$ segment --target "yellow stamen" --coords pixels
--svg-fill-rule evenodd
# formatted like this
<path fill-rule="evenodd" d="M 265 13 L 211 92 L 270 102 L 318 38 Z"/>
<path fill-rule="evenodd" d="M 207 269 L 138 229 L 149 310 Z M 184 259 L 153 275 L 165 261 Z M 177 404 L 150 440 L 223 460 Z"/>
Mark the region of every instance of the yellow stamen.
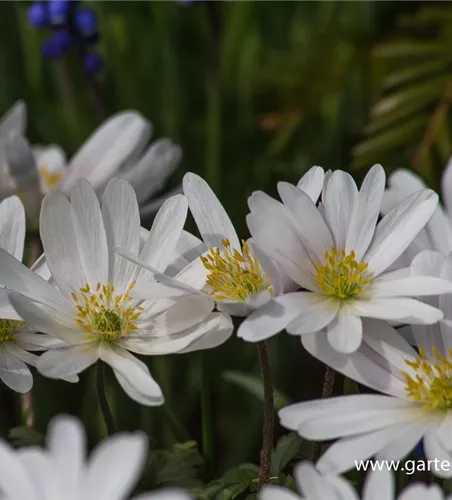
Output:
<path fill-rule="evenodd" d="M 229 240 L 226 239 L 222 241 L 224 247 L 222 251 L 218 248 L 210 248 L 208 256 L 201 256 L 202 263 L 207 270 L 210 271 L 207 277 L 207 284 L 210 289 L 210 294 L 214 296 L 217 300 L 232 300 L 245 302 L 250 295 L 255 295 L 267 290 L 272 295 L 272 288 L 270 282 L 267 277 L 263 272 L 258 261 L 251 252 L 246 242 L 242 240 L 242 252 L 236 249 L 232 249 Z"/>
<path fill-rule="evenodd" d="M 38 171 L 46 189 L 50 191 L 56 189 L 59 185 L 63 176 L 63 168 L 56 172 L 51 172 L 46 164 L 42 164 L 44 165 L 39 166 Z"/>
<path fill-rule="evenodd" d="M 93 292 L 88 284 L 80 288 L 79 294 L 72 294 L 77 310 L 77 316 L 76 321 L 79 326 L 89 334 L 90 338 L 95 338 L 103 340 L 114 340 L 120 337 L 124 337 L 129 332 L 137 329 L 136 323 L 142 313 L 142 308 L 131 306 L 130 302 L 133 300 L 130 293 L 136 282 L 131 282 L 123 293 L 116 295 L 113 283 L 109 283 L 102 285 L 98 283 Z"/>
<path fill-rule="evenodd" d="M 16 320 L 4 319 L 0 319 L 0 342 L 8 341 L 15 338 L 15 334 L 19 328 L 25 325 L 25 322 Z"/>
<path fill-rule="evenodd" d="M 334 296 L 340 299 L 344 299 L 358 295 L 362 292 L 364 287 L 372 281 L 371 277 L 367 271 L 368 263 L 356 261 L 356 256 L 354 250 L 347 254 L 344 250 L 333 247 L 330 252 L 325 251 L 324 256 L 325 260 L 324 264 L 316 264 L 317 273 L 316 278 L 317 283 L 323 292 L 329 295 Z"/>
<path fill-rule="evenodd" d="M 447 409 L 452 408 L 452 348 L 448 352 L 448 357 L 440 355 L 436 346 L 432 346 L 432 351 L 435 361 L 429 359 L 424 349 L 419 348 L 419 356 L 414 361 L 406 360 L 405 363 L 416 372 L 415 377 L 404 371 L 402 372 L 406 385 L 405 389 L 407 394 L 414 400 L 423 403 L 423 407 L 429 409 Z"/>

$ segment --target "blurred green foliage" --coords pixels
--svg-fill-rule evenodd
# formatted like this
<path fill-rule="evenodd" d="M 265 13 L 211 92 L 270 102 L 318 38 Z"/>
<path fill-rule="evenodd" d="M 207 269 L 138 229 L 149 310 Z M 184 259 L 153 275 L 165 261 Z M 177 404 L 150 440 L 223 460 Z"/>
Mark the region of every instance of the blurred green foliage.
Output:
<path fill-rule="evenodd" d="M 297 181 L 312 164 L 358 171 L 379 161 L 389 169 L 411 165 L 433 182 L 450 153 L 449 113 L 452 79 L 450 42 L 452 7 L 446 3 L 422 2 L 288 2 L 272 1 L 198 2 L 185 6 L 173 1 L 90 2 L 99 15 L 102 36 L 100 48 L 105 58 L 105 69 L 98 79 L 110 113 L 134 107 L 154 123 L 155 136 L 168 136 L 182 145 L 185 159 L 171 182 L 175 186 L 188 169 L 205 176 L 220 197 L 240 233 L 246 238 L 247 195 L 258 188 L 275 195 L 277 180 Z M 5 110 L 18 98 L 25 98 L 29 111 L 28 137 L 34 143 L 58 143 L 72 154 L 98 124 L 77 60 L 70 55 L 64 61 L 50 62 L 41 59 L 40 46 L 44 35 L 26 25 L 27 2 L 1 2 L 0 63 L 2 74 L 0 110 Z M 257 463 L 261 431 L 261 392 L 255 347 L 234 337 L 224 345 L 206 354 L 212 388 L 217 474 L 245 461 Z M 93 370 L 86 371 L 77 386 L 36 376 L 33 393 L 36 431 L 43 432 L 51 416 L 64 411 L 82 417 L 92 442 L 105 432 L 96 401 Z M 145 359 L 165 393 L 168 405 L 195 441 L 201 442 L 200 408 L 199 353 Z M 284 334 L 269 341 L 271 359 L 279 401 L 292 402 L 320 396 L 324 367 L 303 353 L 298 339 Z M 121 391 L 112 375 L 106 379 L 118 429 L 144 429 L 150 437 L 152 450 L 167 449 L 181 441 L 180 428 L 172 423 L 165 408 L 141 408 Z M 273 465 L 278 474 L 305 445 L 288 440 L 280 444 Z M 20 425 L 16 404 L 5 404 L 0 411 L 0 431 L 6 437 L 9 428 Z M 232 473 L 230 484 L 241 495 L 257 476 L 252 468 Z M 187 479 L 199 464 L 196 450 L 187 443 L 182 451 L 189 455 Z M 174 448 L 163 455 L 150 456 L 172 468 Z M 3 403 L 13 397 L 0 387 Z M 27 439 L 20 429 L 14 439 Z M 356 392 L 349 383 L 346 392 Z M 277 426 L 277 437 L 284 432 Z"/>

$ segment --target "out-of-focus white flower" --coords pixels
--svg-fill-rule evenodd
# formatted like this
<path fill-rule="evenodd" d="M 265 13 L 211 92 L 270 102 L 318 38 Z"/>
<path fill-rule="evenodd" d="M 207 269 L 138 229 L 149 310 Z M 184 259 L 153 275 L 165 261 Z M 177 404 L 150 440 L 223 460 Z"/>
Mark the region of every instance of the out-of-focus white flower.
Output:
<path fill-rule="evenodd" d="M 386 468 L 368 473 L 361 497 L 359 497 L 354 487 L 344 478 L 332 476 L 322 476 L 310 462 L 302 462 L 294 468 L 294 478 L 301 497 L 289 489 L 274 485 L 264 486 L 258 494 L 258 499 L 263 500 L 360 500 L 396 500 L 396 493 L 393 474 Z M 399 500 L 444 500 L 443 492 L 438 485 L 427 485 L 416 483 L 406 488 L 397 498 Z"/>
<path fill-rule="evenodd" d="M 151 274 L 138 268 L 115 253 L 117 247 L 141 258 L 162 272 L 173 262 L 189 205 L 183 194 L 173 197 L 166 201 L 159 212 L 145 242 L 140 246 L 140 219 L 135 193 L 127 181 L 115 179 L 110 182 L 104 192 L 101 208 L 94 191 L 86 179 L 79 179 L 71 189 L 71 202 L 60 192 L 50 193 L 43 201 L 40 219 L 40 231 L 46 262 L 56 288 L 17 261 L 5 251 L 0 252 L 0 282 L 9 289 L 10 301 L 22 319 L 37 330 L 67 342 L 67 346 L 47 351 L 38 359 L 38 370 L 48 377 L 70 379 L 100 359 L 111 365 L 120 384 L 130 397 L 144 405 L 161 405 L 164 400 L 159 386 L 152 378 L 146 365 L 133 356 L 129 351 L 149 355 L 182 352 L 213 347 L 225 341 L 232 334 L 232 324 L 229 318 L 221 313 L 212 313 L 214 302 L 210 298 L 198 293 L 162 300 L 142 300 L 135 295 L 135 289 L 146 289 L 148 294 L 158 295 L 158 285 Z"/>
<path fill-rule="evenodd" d="M 32 447 L 16 450 L 0 440 L 0 461 L 2 465 L 0 472 L 0 500 L 126 500 L 136 485 L 145 466 L 147 453 L 147 437 L 141 433 L 119 433 L 105 439 L 95 448 L 88 459 L 87 454 L 85 433 L 80 422 L 74 418 L 66 416 L 58 416 L 49 424 L 46 448 Z M 184 491 L 177 488 L 139 494 L 132 500 L 189 500 L 190 496 Z"/>
<path fill-rule="evenodd" d="M 247 219 L 253 239 L 304 291 L 285 294 L 266 304 L 247 318 L 240 327 L 239 335 L 246 340 L 258 341 L 271 336 L 284 329 L 295 335 L 315 334 L 326 335 L 331 345 L 340 352 L 353 352 L 360 346 L 363 334 L 361 317 L 370 317 L 395 321 L 429 324 L 435 323 L 443 317 L 440 310 L 413 298 L 422 295 L 434 295 L 451 292 L 451 283 L 436 277 L 409 276 L 409 267 L 392 272 L 386 271 L 402 253 L 428 221 L 437 207 L 438 197 L 433 191 L 425 189 L 410 196 L 392 210 L 377 224 L 385 183 L 384 169 L 376 164 L 367 174 L 359 191 L 352 177 L 343 171 L 335 171 L 325 179 L 321 205 L 318 209 L 311 198 L 295 186 L 284 182 L 277 187 L 284 204 L 261 193 L 251 195 L 249 203 L 251 211 Z"/>
<path fill-rule="evenodd" d="M 0 378 L 7 386 L 16 391 L 22 393 L 29 391 L 33 384 L 33 378 L 26 363 L 35 366 L 39 357 L 28 351 L 35 351 L 44 350 L 57 344 L 55 339 L 46 335 L 34 333 L 25 323 L 9 303 L 7 293 L 4 289 L 0 289 Z M 16 196 L 5 198 L 0 204 L 0 247 L 10 254 L 10 258 L 21 262 L 23 255 L 25 231 L 25 216 L 24 209 L 20 201 Z"/>
<path fill-rule="evenodd" d="M 23 200 L 31 196 L 41 202 L 41 193 L 45 194 L 58 189 L 68 194 L 78 178 L 87 178 L 100 197 L 108 182 L 114 177 L 121 177 L 127 180 L 135 190 L 141 209 L 142 216 L 153 216 L 167 196 L 152 201 L 151 198 L 163 188 L 169 177 L 177 167 L 182 157 L 181 147 L 166 138 L 159 139 L 147 147 L 152 131 L 152 126 L 142 115 L 135 111 L 124 111 L 112 116 L 100 125 L 67 163 L 65 152 L 56 145 L 31 147 L 24 137 L 25 121 L 25 105 L 21 103 L 13 108 L 0 124 L 0 161 L 4 166 L 4 172 L 0 179 L 0 187 L 10 194 L 18 190 Z M 28 214 L 37 214 L 35 203 L 25 207 Z M 8 143 L 9 155 L 3 151 Z"/>

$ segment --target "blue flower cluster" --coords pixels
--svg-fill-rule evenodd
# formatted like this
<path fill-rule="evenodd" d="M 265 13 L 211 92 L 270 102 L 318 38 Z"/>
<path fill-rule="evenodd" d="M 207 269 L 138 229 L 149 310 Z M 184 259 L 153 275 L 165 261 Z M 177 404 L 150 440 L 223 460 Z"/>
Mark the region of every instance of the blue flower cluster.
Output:
<path fill-rule="evenodd" d="M 42 45 L 42 54 L 48 59 L 52 60 L 59 59 L 75 45 L 83 51 L 83 62 L 85 69 L 91 73 L 96 73 L 101 70 L 103 62 L 101 56 L 89 48 L 99 40 L 98 23 L 96 13 L 76 0 L 48 0 L 35 2 L 28 8 L 28 21 L 35 28 L 49 28 L 52 32 Z"/>

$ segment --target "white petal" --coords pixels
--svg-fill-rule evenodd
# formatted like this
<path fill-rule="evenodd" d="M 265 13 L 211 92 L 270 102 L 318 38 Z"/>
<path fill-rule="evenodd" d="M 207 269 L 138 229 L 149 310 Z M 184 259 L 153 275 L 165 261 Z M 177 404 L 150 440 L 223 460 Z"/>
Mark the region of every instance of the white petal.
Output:
<path fill-rule="evenodd" d="M 377 459 L 382 460 L 400 460 L 410 453 L 416 446 L 431 426 L 431 419 L 429 415 L 427 415 L 420 419 L 409 422 L 408 421 L 395 440 L 388 443 L 378 452 Z"/>
<path fill-rule="evenodd" d="M 447 293 L 452 293 L 452 283 L 440 278 L 425 276 L 412 276 L 404 278 L 391 280 L 380 280 L 381 276 L 372 282 L 372 295 L 376 297 L 389 297 L 406 296 L 404 297 L 420 296 L 437 295 Z"/>
<path fill-rule="evenodd" d="M 430 190 L 423 190 L 412 195 L 405 199 L 393 209 L 378 223 L 372 243 L 364 259 L 368 264 L 369 271 L 377 275 L 389 267 L 404 251 L 429 220 L 436 208 L 438 201 L 438 195 Z"/>
<path fill-rule="evenodd" d="M 139 256 L 139 258 L 149 263 L 159 271 L 164 272 L 171 261 L 178 242 L 181 236 L 183 227 L 186 219 L 188 207 L 188 202 L 186 197 L 182 195 L 178 195 L 170 198 L 164 203 L 155 218 L 148 238 Z"/>
<path fill-rule="evenodd" d="M 140 240 L 140 220 L 138 206 L 134 191 L 128 183 L 122 180 L 113 179 L 107 186 L 104 193 L 102 201 L 102 212 L 107 238 L 109 253 L 109 281 L 114 283 L 116 292 L 120 293 L 135 279 L 137 270 L 134 264 L 116 254 L 114 249 L 118 248 L 134 255 L 138 255 Z"/>
<path fill-rule="evenodd" d="M 331 174 L 322 194 L 322 202 L 324 207 L 326 220 L 334 237 L 336 248 L 345 249 L 347 233 L 353 209 L 358 192 L 357 186 L 351 175 L 338 169 Z"/>
<path fill-rule="evenodd" d="M 105 284 L 108 280 L 108 253 L 107 240 L 101 212 L 99 202 L 95 193 L 91 186 L 86 179 L 79 179 L 71 190 L 72 219 L 79 252 L 80 258 L 88 284 L 94 289 L 98 283 Z"/>
<path fill-rule="evenodd" d="M 68 344 L 61 340 L 57 338 L 42 333 L 20 332 L 17 336 L 15 343 L 22 348 L 28 351 L 38 351 L 45 350 L 62 347 L 68 347 Z"/>
<path fill-rule="evenodd" d="M 433 426 L 426 434 L 423 441 L 426 458 L 432 460 L 438 459 L 439 460 L 432 469 L 433 474 L 439 477 L 444 478 L 452 477 L 452 469 L 450 465 L 451 464 L 452 454 L 444 449 L 438 435 L 436 426 Z M 448 464 L 448 467 L 442 467 L 441 462 Z"/>
<path fill-rule="evenodd" d="M 169 488 L 147 493 L 143 493 L 137 496 L 133 497 L 133 500 L 192 500 L 192 497 L 185 491 L 181 489 L 173 488 Z"/>
<path fill-rule="evenodd" d="M 183 230 L 177 243 L 172 262 L 168 266 L 174 269 L 167 269 L 166 274 L 173 276 L 177 274 L 190 263 L 195 260 L 207 250 L 207 248 L 204 242 L 195 236 L 188 232 Z"/>
<path fill-rule="evenodd" d="M 190 210 L 194 218 L 200 233 L 205 243 L 210 247 L 214 247 L 223 248 L 222 239 L 228 239 L 232 248 L 241 249 L 241 245 L 233 225 L 225 210 L 207 182 L 197 175 L 190 172 L 183 177 L 183 190 L 188 199 Z"/>
<path fill-rule="evenodd" d="M 81 346 L 73 346 L 66 348 L 53 349 L 42 354 L 38 361 L 37 367 L 39 372 L 49 378 L 56 379 L 60 379 L 67 378 L 80 373 L 96 362 L 99 357 L 97 343 L 93 343 Z"/>
<path fill-rule="evenodd" d="M 449 413 L 447 413 L 438 429 L 438 437 L 442 445 L 447 451 L 452 452 L 452 415 Z"/>
<path fill-rule="evenodd" d="M 33 378 L 27 365 L 22 361 L 13 355 L 6 349 L 4 347 L 0 349 L 0 378 L 8 387 L 17 392 L 22 393 L 28 392 L 33 387 Z"/>
<path fill-rule="evenodd" d="M 442 319 L 443 313 L 438 309 L 411 298 L 393 297 L 395 298 L 377 298 L 366 301 L 362 300 L 355 303 L 353 307 L 355 313 L 361 316 L 389 320 L 402 320 L 408 323 L 428 324 L 432 324 Z"/>
<path fill-rule="evenodd" d="M 47 446 L 49 450 L 52 462 L 53 474 L 57 476 L 60 486 L 70 492 L 75 492 L 79 488 L 79 484 L 82 480 L 82 474 L 84 471 L 84 464 L 86 452 L 86 442 L 85 433 L 80 421 L 72 417 L 66 416 L 60 416 L 53 419 L 50 423 L 47 435 Z"/>
<path fill-rule="evenodd" d="M 57 283 L 61 291 L 70 297 L 71 293 L 76 292 L 87 283 L 87 278 L 85 275 L 78 249 L 78 243 L 72 221 L 71 205 L 68 199 L 60 192 L 53 192 L 45 197 L 42 204 L 40 219 L 40 233 L 47 262 L 53 277 Z"/>
<path fill-rule="evenodd" d="M 365 254 L 373 237 L 379 213 L 385 186 L 385 173 L 382 165 L 374 165 L 367 174 L 363 182 L 359 192 L 355 200 L 347 233 L 345 251 L 348 253 L 354 250 L 358 260 L 361 260 Z"/>
<path fill-rule="evenodd" d="M 283 276 L 279 268 L 275 262 L 257 245 L 250 238 L 248 241 L 248 245 L 251 250 L 253 254 L 258 260 L 263 272 L 268 278 L 272 286 L 273 293 L 274 297 L 280 295 L 283 291 Z"/>
<path fill-rule="evenodd" d="M 291 490 L 287 488 L 280 486 L 275 485 L 271 485 L 265 484 L 259 492 L 259 500 L 300 500 L 300 496 Z"/>
<path fill-rule="evenodd" d="M 430 250 L 425 250 L 418 253 L 412 261 L 410 265 L 410 274 L 416 276 L 424 276 L 441 277 L 442 272 L 445 261 L 445 256 L 439 252 Z"/>
<path fill-rule="evenodd" d="M 121 167 L 132 157 L 141 152 L 148 141 L 151 133 L 151 124 L 139 114 L 132 111 L 125 111 L 111 117 L 98 127 L 72 158 L 66 175 L 62 182 L 62 189 L 67 192 L 78 178 L 86 177 L 96 190 L 110 180 Z"/>
<path fill-rule="evenodd" d="M 362 322 L 360 318 L 347 311 L 343 306 L 329 325 L 327 331 L 327 338 L 332 347 L 336 350 L 343 353 L 351 353 L 356 351 L 360 346 L 362 339 Z"/>
<path fill-rule="evenodd" d="M 152 378 L 145 364 L 138 360 L 124 349 L 118 346 L 101 343 L 99 350 L 100 358 L 112 367 L 115 374 L 119 382 L 130 397 L 143 405 L 152 406 L 157 406 L 164 403 L 164 398 L 159 386 Z"/>
<path fill-rule="evenodd" d="M 10 132 L 16 132 L 22 134 L 25 132 L 26 123 L 27 119 L 27 111 L 26 106 L 24 101 L 18 100 L 11 107 L 1 118 L 0 123 L 0 136 L 3 137 L 9 135 Z"/>
<path fill-rule="evenodd" d="M 85 500 L 124 500 L 137 483 L 145 462 L 147 449 L 146 436 L 140 433 L 132 434 L 121 433 L 108 438 L 101 442 L 91 454 L 85 481 L 86 489 L 85 494 L 79 497 Z"/>
<path fill-rule="evenodd" d="M 297 184 L 297 187 L 305 192 L 311 198 L 314 203 L 317 203 L 323 186 L 325 175 L 323 168 L 317 166 L 313 166 L 303 175 Z"/>
<path fill-rule="evenodd" d="M 417 406 L 394 397 L 382 395 L 357 394 L 316 400 L 293 404 L 284 408 L 278 412 L 281 425 L 292 430 L 298 430 L 300 426 L 310 421 L 329 415 L 349 415 L 355 412 L 368 411 L 380 411 L 384 410 L 394 412 L 400 410 L 404 410 L 411 407 L 414 408 Z"/>
<path fill-rule="evenodd" d="M 325 251 L 330 251 L 333 246 L 333 239 L 329 230 L 321 214 L 308 195 L 291 184 L 284 182 L 278 182 L 278 191 L 283 201 L 292 212 L 297 222 L 297 227 L 298 235 L 309 256 L 316 263 L 324 262 L 324 255 Z"/>
<path fill-rule="evenodd" d="M 0 440 L 0 462 L 2 465 L 2 474 L 0 474 L 0 488 L 5 495 L 6 493 L 8 499 L 15 500 L 37 500 L 35 492 L 36 487 L 33 483 L 24 465 L 21 461 L 18 454 L 4 442 Z"/>
<path fill-rule="evenodd" d="M 368 500 L 392 500 L 394 497 L 395 487 L 393 473 L 386 468 L 380 470 L 373 471 L 368 474 L 363 488 L 363 499 Z"/>
<path fill-rule="evenodd" d="M 25 211 L 22 203 L 16 195 L 11 197 L 7 198 L 0 203 L 0 247 L 4 249 L 15 257 L 17 260 L 22 261 L 24 245 L 25 231 Z"/>
<path fill-rule="evenodd" d="M 139 204 L 141 204 L 150 198 L 158 191 L 163 188 L 167 180 L 177 167 L 182 157 L 182 149 L 167 138 L 162 138 L 154 141 L 138 162 L 120 176 L 129 182 L 135 190 Z"/>
<path fill-rule="evenodd" d="M 398 500 L 444 500 L 444 496 L 441 487 L 435 484 L 427 485 L 418 483 L 410 485 L 399 495 Z"/>
<path fill-rule="evenodd" d="M 448 213 L 452 213 L 452 158 L 449 158 L 447 165 L 442 175 L 441 183 L 441 187 L 442 199 L 443 199 L 448 212 Z"/>
<path fill-rule="evenodd" d="M 352 468 L 359 461 L 368 459 L 386 445 L 397 437 L 403 429 L 406 424 L 403 423 L 384 428 L 374 432 L 359 435 L 355 437 L 347 438 L 338 441 L 332 445 L 317 463 L 318 470 L 323 474 L 339 474 Z"/>
<path fill-rule="evenodd" d="M 399 370 L 397 368 L 397 376 L 393 374 L 390 366 L 381 366 L 371 354 L 366 352 L 363 343 L 359 350 L 349 355 L 338 352 L 332 348 L 327 340 L 326 335 L 320 333 L 313 335 L 309 335 L 302 337 L 302 344 L 309 353 L 324 363 L 348 377 L 377 391 L 393 395 L 400 398 L 406 398 L 405 383 L 399 374 Z"/>
<path fill-rule="evenodd" d="M 308 292 L 295 292 L 277 297 L 268 302 L 250 315 L 241 324 L 238 330 L 237 335 L 247 341 L 256 342 L 269 338 L 285 328 L 291 320 L 299 315 L 305 309 L 312 305 L 312 294 Z"/>
<path fill-rule="evenodd" d="M 312 464 L 306 461 L 296 465 L 294 469 L 294 475 L 298 488 L 303 496 L 309 499 L 322 499 L 335 498 L 333 490 L 329 484 L 328 479 L 320 475 Z"/>
<path fill-rule="evenodd" d="M 333 321 L 340 308 L 340 302 L 330 298 L 331 297 L 311 293 L 309 297 L 304 302 L 302 307 L 300 303 L 300 314 L 288 324 L 286 328 L 288 333 L 294 335 L 301 335 L 314 333 L 319 331 L 326 327 L 331 321 Z M 305 294 L 310 292 L 298 292 Z"/>

